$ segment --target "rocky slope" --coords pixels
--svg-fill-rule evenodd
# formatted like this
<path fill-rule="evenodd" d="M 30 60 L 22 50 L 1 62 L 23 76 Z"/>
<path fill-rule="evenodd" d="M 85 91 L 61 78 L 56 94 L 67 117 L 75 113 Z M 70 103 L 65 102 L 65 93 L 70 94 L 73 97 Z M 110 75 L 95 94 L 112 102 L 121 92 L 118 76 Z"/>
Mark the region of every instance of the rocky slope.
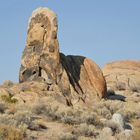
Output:
<path fill-rule="evenodd" d="M 26 45 L 23 53 L 19 77 L 19 83 L 14 83 L 10 81 L 7 81 L 0 86 L 0 140 L 139 140 L 140 122 L 140 102 L 139 79 L 139 62 L 125 61 L 108 64 L 105 67 L 102 72 L 95 62 L 83 56 L 75 56 L 71 55 L 67 56 L 59 52 L 59 47 L 57 37 L 57 29 L 58 27 L 56 14 L 48 8 L 39 8 L 33 12 L 29 22 Z"/>
<path fill-rule="evenodd" d="M 122 91 L 116 91 L 112 94 L 108 95 L 107 99 L 103 99 L 99 101 L 96 98 L 93 103 L 89 105 L 85 103 L 78 105 L 71 106 L 67 106 L 64 95 L 63 97 L 60 91 L 47 91 L 45 84 L 40 82 L 34 81 L 27 81 L 22 83 L 17 84 L 10 82 L 5 82 L 0 88 L 0 139 L 9 140 L 95 140 L 138 140 L 139 136 L 140 124 L 139 126 L 140 118 L 140 98 L 139 93 L 128 92 Z"/>

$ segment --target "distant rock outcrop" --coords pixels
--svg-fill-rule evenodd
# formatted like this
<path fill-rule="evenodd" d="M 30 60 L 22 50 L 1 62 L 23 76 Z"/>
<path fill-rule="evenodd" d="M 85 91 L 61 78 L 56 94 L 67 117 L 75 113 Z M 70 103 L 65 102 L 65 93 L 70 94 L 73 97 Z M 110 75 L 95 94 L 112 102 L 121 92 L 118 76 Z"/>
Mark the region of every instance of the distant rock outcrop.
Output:
<path fill-rule="evenodd" d="M 107 84 L 108 89 L 115 90 L 127 90 L 135 92 L 140 92 L 140 61 L 133 61 L 127 60 L 125 61 L 118 61 L 110 63 L 107 64 L 103 69 L 103 73 L 105 77 Z"/>
<path fill-rule="evenodd" d="M 106 93 L 106 83 L 104 79 L 103 75 L 100 69 L 94 62 L 89 59 L 82 56 L 66 56 L 59 53 L 59 47 L 57 37 L 57 30 L 58 26 L 56 13 L 47 8 L 39 8 L 34 11 L 29 21 L 29 25 L 28 30 L 26 45 L 22 58 L 21 65 L 19 80 L 20 82 L 31 81 L 38 81 L 46 83 L 47 89 L 48 91 L 55 90 L 56 86 L 59 88 L 63 95 L 66 99 L 69 105 L 73 104 L 81 100 L 84 102 L 91 101 L 97 96 L 100 98 L 104 97 Z"/>

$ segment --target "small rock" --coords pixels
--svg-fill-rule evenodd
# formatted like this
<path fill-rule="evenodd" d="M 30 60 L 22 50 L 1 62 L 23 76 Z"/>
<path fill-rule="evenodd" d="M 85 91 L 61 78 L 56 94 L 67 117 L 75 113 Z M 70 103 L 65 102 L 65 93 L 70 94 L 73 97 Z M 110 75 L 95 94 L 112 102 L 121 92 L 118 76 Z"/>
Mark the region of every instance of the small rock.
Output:
<path fill-rule="evenodd" d="M 125 122 L 124 124 L 124 119 L 122 115 L 118 113 L 114 113 L 116 114 L 113 114 L 112 119 L 112 121 L 118 125 L 120 129 L 120 130 L 124 130 L 124 126 Z"/>
<path fill-rule="evenodd" d="M 112 128 L 106 127 L 104 128 L 103 128 L 102 132 L 106 135 L 112 136 L 113 134 L 112 130 L 110 129 Z"/>

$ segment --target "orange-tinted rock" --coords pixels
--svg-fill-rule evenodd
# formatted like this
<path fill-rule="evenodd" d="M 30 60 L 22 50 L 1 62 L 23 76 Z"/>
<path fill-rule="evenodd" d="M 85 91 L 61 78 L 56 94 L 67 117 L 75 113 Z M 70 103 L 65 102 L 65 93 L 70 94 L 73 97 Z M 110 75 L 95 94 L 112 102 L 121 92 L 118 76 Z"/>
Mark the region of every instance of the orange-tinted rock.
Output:
<path fill-rule="evenodd" d="M 73 55 L 66 56 L 62 54 L 61 55 L 61 61 L 63 66 L 66 71 L 69 78 L 71 90 L 77 92 L 80 97 L 81 95 L 81 97 L 84 101 L 86 98 L 91 99 L 95 98 L 95 96 L 99 96 L 97 97 L 102 98 L 105 96 L 106 90 L 106 83 L 104 79 L 103 75 L 100 69 L 97 65 L 96 63 L 89 59 L 85 57 L 81 56 L 71 56 Z"/>
<path fill-rule="evenodd" d="M 140 92 L 140 61 L 124 60 L 126 61 L 118 61 L 110 63 L 107 64 L 103 69 L 103 73 L 105 77 L 107 84 L 108 89 L 117 90 L 128 90 L 133 91 Z"/>

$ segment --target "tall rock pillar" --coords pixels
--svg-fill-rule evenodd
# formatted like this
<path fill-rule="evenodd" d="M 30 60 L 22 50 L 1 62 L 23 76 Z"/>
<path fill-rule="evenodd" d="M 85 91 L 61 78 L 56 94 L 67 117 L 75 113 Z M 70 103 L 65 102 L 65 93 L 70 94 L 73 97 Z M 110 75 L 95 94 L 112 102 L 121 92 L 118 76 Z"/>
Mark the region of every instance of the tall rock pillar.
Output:
<path fill-rule="evenodd" d="M 39 8 L 34 11 L 33 12 L 31 17 L 29 20 L 28 30 L 27 37 L 26 45 L 25 49 L 23 53 L 22 59 L 20 72 L 19 81 L 22 82 L 29 80 L 41 80 L 45 81 L 49 84 L 56 83 L 59 81 L 62 69 L 61 66 L 60 62 L 59 47 L 57 37 L 57 28 L 58 30 L 57 18 L 56 14 L 54 12 L 47 8 Z"/>

